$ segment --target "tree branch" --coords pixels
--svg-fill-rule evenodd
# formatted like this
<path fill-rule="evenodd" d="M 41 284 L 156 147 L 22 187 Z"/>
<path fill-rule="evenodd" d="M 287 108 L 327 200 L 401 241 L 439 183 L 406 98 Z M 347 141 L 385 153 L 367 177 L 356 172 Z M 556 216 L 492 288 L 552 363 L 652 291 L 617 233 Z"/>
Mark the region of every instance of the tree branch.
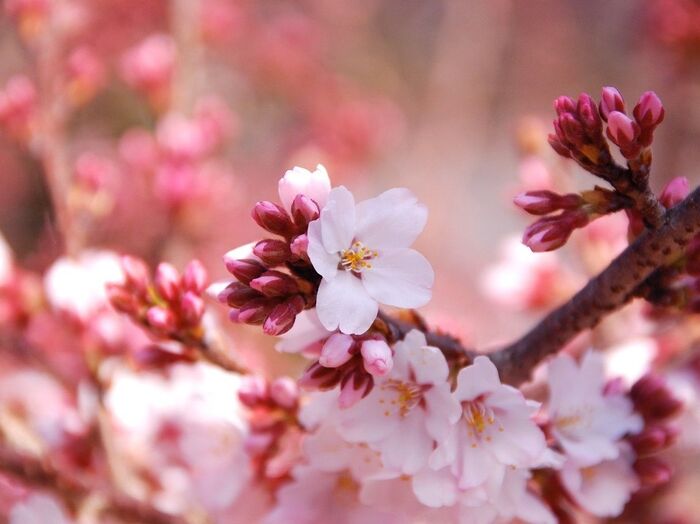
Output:
<path fill-rule="evenodd" d="M 532 370 L 546 357 L 557 352 L 580 332 L 596 326 L 603 317 L 620 308 L 636 296 L 647 296 L 649 284 L 648 279 L 658 273 L 659 269 L 672 263 L 681 256 L 690 240 L 700 232 L 700 188 L 696 188 L 685 200 L 666 212 L 663 221 L 658 229 L 645 231 L 605 269 L 567 302 L 551 312 L 525 335 L 505 348 L 487 354 L 498 368 L 502 382 L 517 385 L 529 379 Z M 425 332 L 429 344 L 441 349 L 448 360 L 460 367 L 468 365 L 478 353 L 463 346 L 458 339 L 448 335 L 431 332 L 419 320 L 411 322 L 380 313 L 379 320 L 387 326 L 385 330 L 394 340 L 402 338 L 410 329 L 419 329 Z"/>
<path fill-rule="evenodd" d="M 669 264 L 680 257 L 690 240 L 700 232 L 700 188 L 697 188 L 682 202 L 666 213 L 662 224 L 658 229 L 645 231 L 601 273 L 590 281 L 570 300 L 550 313 L 529 332 L 514 343 L 489 355 L 498 368 L 503 381 L 516 385 L 528 379 L 533 368 L 546 357 L 556 352 L 581 331 L 595 326 L 604 316 L 626 304 L 635 294 L 636 290 L 659 268 Z"/>

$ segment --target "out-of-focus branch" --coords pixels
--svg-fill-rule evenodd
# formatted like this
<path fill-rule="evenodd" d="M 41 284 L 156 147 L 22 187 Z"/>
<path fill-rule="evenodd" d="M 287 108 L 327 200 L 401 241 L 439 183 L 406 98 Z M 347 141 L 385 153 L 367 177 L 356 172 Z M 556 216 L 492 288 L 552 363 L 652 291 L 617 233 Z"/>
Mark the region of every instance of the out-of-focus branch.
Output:
<path fill-rule="evenodd" d="M 146 504 L 121 494 L 96 490 L 92 487 L 79 480 L 59 471 L 49 463 L 32 456 L 17 452 L 5 444 L 0 442 L 0 471 L 30 486 L 49 491 L 61 499 L 68 508 L 76 508 L 89 497 L 98 496 L 104 502 L 100 513 L 110 515 L 125 522 L 134 522 L 154 524 L 187 524 L 186 520 L 176 516 L 161 512 Z"/>

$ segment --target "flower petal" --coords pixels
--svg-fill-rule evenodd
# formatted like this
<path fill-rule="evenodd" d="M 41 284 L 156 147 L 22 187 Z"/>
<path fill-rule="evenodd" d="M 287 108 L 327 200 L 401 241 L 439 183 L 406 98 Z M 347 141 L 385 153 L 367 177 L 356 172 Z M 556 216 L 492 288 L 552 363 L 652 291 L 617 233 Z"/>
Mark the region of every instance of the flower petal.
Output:
<path fill-rule="evenodd" d="M 457 380 L 457 387 L 454 394 L 459 401 L 472 400 L 484 393 L 493 391 L 500 387 L 500 381 L 497 370 L 489 358 L 484 356 L 477 356 L 473 364 L 464 368 L 459 372 Z"/>
<path fill-rule="evenodd" d="M 323 244 L 326 251 L 330 253 L 337 253 L 349 248 L 355 235 L 355 203 L 353 195 L 345 186 L 340 186 L 331 190 L 329 194 L 327 204 L 322 210 L 320 216 L 321 231 Z"/>
<path fill-rule="evenodd" d="M 322 236 L 322 227 L 320 219 L 318 219 L 309 223 L 307 235 L 308 239 L 308 243 L 307 252 L 314 268 L 324 279 L 333 279 L 338 271 L 339 257 L 337 253 L 329 253 L 324 246 Z"/>
<path fill-rule="evenodd" d="M 414 308 L 424 306 L 431 298 L 431 289 L 434 279 L 434 273 L 430 264 L 424 256 L 414 250 L 406 248 L 392 249 L 381 252 L 377 258 L 372 260 L 372 267 L 362 272 L 362 281 L 369 294 L 380 303 L 402 308 Z"/>
<path fill-rule="evenodd" d="M 377 316 L 378 308 L 377 302 L 367 293 L 360 280 L 348 272 L 341 271 L 332 279 L 323 279 L 319 288 L 317 296 L 317 314 L 323 326 L 330 331 L 337 329 L 346 334 L 361 334 L 367 331 Z"/>
<path fill-rule="evenodd" d="M 386 248 L 398 248 L 410 246 L 425 227 L 428 212 L 426 207 L 418 202 L 415 196 L 406 188 L 395 188 L 385 192 L 374 198 L 360 202 L 357 206 L 357 217 L 356 238 L 373 249 Z"/>

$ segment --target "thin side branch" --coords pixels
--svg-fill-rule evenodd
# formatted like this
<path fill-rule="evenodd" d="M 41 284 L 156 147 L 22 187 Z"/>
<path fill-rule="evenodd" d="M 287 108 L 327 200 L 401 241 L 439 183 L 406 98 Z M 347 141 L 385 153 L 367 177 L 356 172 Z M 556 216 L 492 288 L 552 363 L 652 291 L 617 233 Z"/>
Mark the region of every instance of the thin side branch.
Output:
<path fill-rule="evenodd" d="M 556 352 L 581 331 L 594 327 L 604 316 L 626 304 L 635 294 L 638 288 L 659 268 L 669 264 L 678 259 L 691 239 L 700 232 L 700 187 L 691 193 L 685 200 L 667 212 L 662 225 L 657 230 L 647 230 L 602 272 L 594 278 L 570 300 L 550 313 L 527 334 L 512 344 L 489 355 L 498 368 L 503 382 L 518 384 L 528 379 L 534 367 L 546 357 Z"/>
<path fill-rule="evenodd" d="M 498 368 L 502 382 L 517 385 L 529 379 L 532 371 L 542 360 L 558 351 L 583 330 L 595 327 L 603 317 L 620 308 L 636 296 L 646 296 L 649 279 L 658 274 L 659 270 L 679 259 L 690 240 L 700 232 L 700 188 L 696 188 L 684 201 L 665 213 L 663 222 L 658 229 L 646 231 L 605 269 L 567 302 L 551 312 L 523 337 L 506 347 L 487 354 Z M 478 353 L 463 346 L 458 339 L 448 335 L 431 332 L 420 322 L 411 322 L 380 313 L 379 320 L 387 326 L 386 331 L 395 339 L 399 339 L 412 329 L 419 329 L 425 332 L 429 344 L 441 349 L 448 360 L 459 367 L 469 365 Z"/>

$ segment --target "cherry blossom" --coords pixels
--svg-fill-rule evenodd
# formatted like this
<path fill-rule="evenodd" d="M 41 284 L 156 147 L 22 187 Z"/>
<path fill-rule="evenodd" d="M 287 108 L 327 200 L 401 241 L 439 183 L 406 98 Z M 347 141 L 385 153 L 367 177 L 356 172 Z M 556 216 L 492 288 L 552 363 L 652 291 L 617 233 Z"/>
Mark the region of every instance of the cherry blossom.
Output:
<path fill-rule="evenodd" d="M 431 457 L 430 466 L 436 469 L 450 466 L 460 489 L 475 488 L 495 479 L 497 484 L 502 480 L 507 467 L 525 468 L 534 466 L 546 450 L 544 434 L 531 418 L 540 404 L 525 399 L 520 391 L 510 386 L 501 384 L 496 367 L 487 357 L 480 356 L 475 359 L 473 364 L 461 370 L 457 378 L 457 387 L 452 396 L 462 405 L 461 418 L 450 430 L 445 438 L 439 441 L 437 449 Z"/>
<path fill-rule="evenodd" d="M 278 190 L 280 199 L 286 209 L 290 211 L 292 207 L 292 203 L 297 195 L 303 195 L 313 199 L 321 210 L 324 207 L 331 189 L 330 179 L 324 166 L 319 164 L 313 172 L 297 166 L 290 170 L 286 171 L 285 175 L 281 178 L 278 184 Z"/>
<path fill-rule="evenodd" d="M 449 434 L 451 425 L 457 421 L 460 415 L 459 403 L 450 395 L 447 363 L 439 349 L 428 346 L 424 335 L 415 329 L 407 334 L 404 340 L 396 344 L 392 371 L 382 379 L 375 382 L 374 388 L 367 397 L 342 413 L 340 426 L 342 435 L 351 442 L 365 442 L 381 453 L 382 461 L 386 467 L 398 469 L 405 474 L 413 474 L 426 466 L 435 442 L 439 442 Z M 403 446 L 396 446 L 397 439 L 401 440 Z"/>
<path fill-rule="evenodd" d="M 117 254 L 107 251 L 88 251 L 81 253 L 76 259 L 65 257 L 61 258 L 54 263 L 45 275 L 44 281 L 47 297 L 54 308 L 71 314 L 82 320 L 86 320 L 91 316 L 108 307 L 106 284 L 111 283 L 121 282 L 124 278 Z"/>
<path fill-rule="evenodd" d="M 613 517 L 619 515 L 630 498 L 631 494 L 640 487 L 640 482 L 632 467 L 631 462 L 634 456 L 629 447 L 621 446 L 618 457 L 612 460 L 606 460 L 591 466 L 582 467 L 572 460 L 565 463 L 560 473 L 561 482 L 569 494 L 585 511 L 600 517 Z"/>
<path fill-rule="evenodd" d="M 574 458 L 580 466 L 592 465 L 604 460 L 615 459 L 619 453 L 617 442 L 623 435 L 640 431 L 642 427 L 642 420 L 640 416 L 633 413 L 633 406 L 628 398 L 620 394 L 606 394 L 604 390 L 605 383 L 604 362 L 600 354 L 590 351 L 583 357 L 579 366 L 569 355 L 559 355 L 548 365 L 548 381 L 550 392 L 548 411 L 552 426 L 552 434 L 562 446 L 567 455 Z"/>
<path fill-rule="evenodd" d="M 362 334 L 369 328 L 377 315 L 379 303 L 397 307 L 412 308 L 423 306 L 430 300 L 434 274 L 429 262 L 419 253 L 409 247 L 424 228 L 427 218 L 427 211 L 408 190 L 399 188 L 389 190 L 374 198 L 356 204 L 353 195 L 343 185 L 332 190 L 319 218 L 308 225 L 308 254 L 315 269 L 323 278 L 317 294 L 317 310 L 320 321 L 329 330 L 339 329 L 346 334 Z"/>

